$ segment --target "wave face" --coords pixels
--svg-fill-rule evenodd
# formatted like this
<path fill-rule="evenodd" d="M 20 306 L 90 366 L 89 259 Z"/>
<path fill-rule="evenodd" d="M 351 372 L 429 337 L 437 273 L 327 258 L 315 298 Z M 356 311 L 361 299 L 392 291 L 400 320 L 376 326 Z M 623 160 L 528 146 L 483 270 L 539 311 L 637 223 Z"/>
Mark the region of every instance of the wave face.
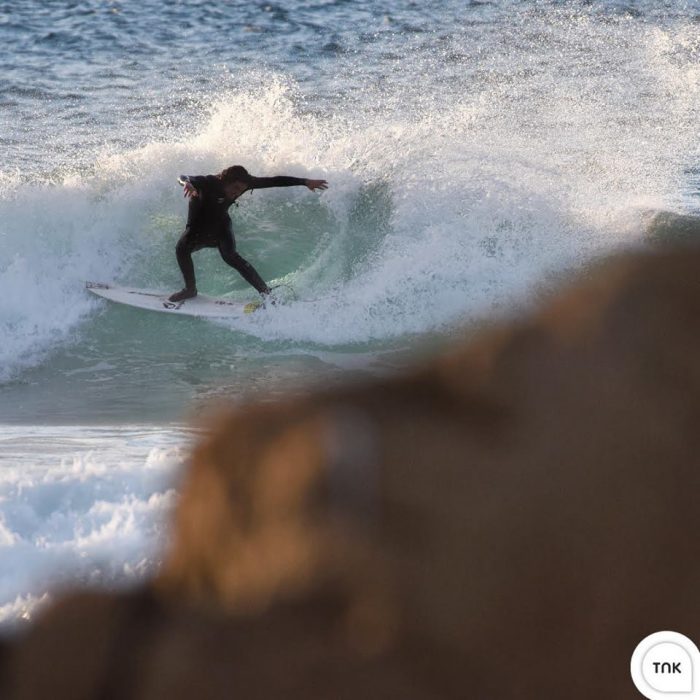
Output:
<path fill-rule="evenodd" d="M 372 2 L 299 8 L 293 3 L 216 8 L 207 3 L 123 5 L 86 2 L 83 12 L 23 6 L 3 28 L 14 59 L 3 77 L 4 140 L 9 154 L 0 167 L 0 377 L 9 390 L 50 378 L 67 396 L 75 383 L 142 383 L 148 374 L 156 388 L 219 378 L 251 356 L 268 365 L 325 352 L 380 352 L 508 308 L 543 281 L 614 247 L 640 243 L 650 209 L 691 213 L 697 198 L 696 146 L 700 75 L 696 18 L 685 3 L 571 3 L 395 3 L 378 10 Z M 271 282 L 292 285 L 299 301 L 227 325 L 156 318 L 101 304 L 82 289 L 86 278 L 174 290 L 182 286 L 173 251 L 186 214 L 176 179 L 178 173 L 214 173 L 236 161 L 255 173 L 326 177 L 331 188 L 319 197 L 299 188 L 248 193 L 232 211 L 239 249 Z M 201 291 L 247 298 L 253 291 L 210 250 L 194 256 Z"/>

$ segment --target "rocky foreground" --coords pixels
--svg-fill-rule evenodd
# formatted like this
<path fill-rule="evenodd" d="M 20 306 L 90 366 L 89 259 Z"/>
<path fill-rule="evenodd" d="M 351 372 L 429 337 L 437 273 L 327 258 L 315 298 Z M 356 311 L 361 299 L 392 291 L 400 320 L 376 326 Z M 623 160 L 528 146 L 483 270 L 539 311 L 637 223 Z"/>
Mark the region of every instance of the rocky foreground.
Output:
<path fill-rule="evenodd" d="M 247 405 L 219 417 L 212 435 L 195 449 L 175 519 L 172 550 L 159 577 L 141 590 L 123 594 L 77 592 L 56 603 L 22 637 L 6 643 L 0 654 L 0 697 L 4 700 L 105 700 L 398 698 L 543 699 L 638 698 L 628 667 L 636 643 L 652 632 L 670 629 L 700 640 L 700 251 L 691 247 L 621 256 L 592 270 L 529 318 L 486 331 L 438 359 L 398 377 L 280 401 Z"/>

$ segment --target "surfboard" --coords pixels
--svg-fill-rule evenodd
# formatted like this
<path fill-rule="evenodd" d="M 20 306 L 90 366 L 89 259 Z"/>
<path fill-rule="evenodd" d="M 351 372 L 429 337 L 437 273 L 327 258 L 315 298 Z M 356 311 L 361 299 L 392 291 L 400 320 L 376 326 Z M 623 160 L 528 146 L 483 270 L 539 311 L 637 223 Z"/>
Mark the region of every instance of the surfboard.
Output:
<path fill-rule="evenodd" d="M 264 306 L 262 301 L 242 302 L 220 297 L 216 297 L 200 294 L 193 298 L 178 302 L 171 302 L 168 298 L 170 293 L 156 290 L 123 287 L 96 282 L 86 282 L 86 287 L 91 293 L 114 302 L 137 308 L 180 315 L 211 318 L 229 318 L 251 313 Z"/>

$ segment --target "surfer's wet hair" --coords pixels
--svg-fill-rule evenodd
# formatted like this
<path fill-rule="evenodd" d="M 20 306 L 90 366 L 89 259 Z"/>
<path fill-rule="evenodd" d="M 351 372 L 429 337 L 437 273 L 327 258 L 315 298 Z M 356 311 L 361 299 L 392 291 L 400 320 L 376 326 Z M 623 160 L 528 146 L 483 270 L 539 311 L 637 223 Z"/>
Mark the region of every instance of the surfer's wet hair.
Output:
<path fill-rule="evenodd" d="M 250 183 L 252 177 L 244 167 L 240 165 L 235 165 L 223 170 L 218 177 L 225 183 L 240 181 L 246 183 Z"/>

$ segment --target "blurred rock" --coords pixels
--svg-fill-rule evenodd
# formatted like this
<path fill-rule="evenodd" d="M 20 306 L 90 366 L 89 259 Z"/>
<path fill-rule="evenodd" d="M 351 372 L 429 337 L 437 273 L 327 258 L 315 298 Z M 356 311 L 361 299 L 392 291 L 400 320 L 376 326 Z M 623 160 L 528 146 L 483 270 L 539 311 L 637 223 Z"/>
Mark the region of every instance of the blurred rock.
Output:
<path fill-rule="evenodd" d="M 692 214 L 679 214 L 673 211 L 659 210 L 649 210 L 641 217 L 645 227 L 645 237 L 648 242 L 654 245 L 667 246 L 671 245 L 696 246 L 700 243 L 700 217 Z"/>
<path fill-rule="evenodd" d="M 486 331 L 440 358 L 403 376 L 285 400 L 244 406 L 218 417 L 212 436 L 196 448 L 175 520 L 173 547 L 160 577 L 146 590 L 124 595 L 82 594 L 59 603 L 5 656 L 3 699 L 30 700 L 41 698 L 359 698 L 638 698 L 629 676 L 629 659 L 638 641 L 653 632 L 669 628 L 700 640 L 699 467 L 700 419 L 700 252 L 690 249 L 625 256 L 605 263 L 526 320 Z"/>

